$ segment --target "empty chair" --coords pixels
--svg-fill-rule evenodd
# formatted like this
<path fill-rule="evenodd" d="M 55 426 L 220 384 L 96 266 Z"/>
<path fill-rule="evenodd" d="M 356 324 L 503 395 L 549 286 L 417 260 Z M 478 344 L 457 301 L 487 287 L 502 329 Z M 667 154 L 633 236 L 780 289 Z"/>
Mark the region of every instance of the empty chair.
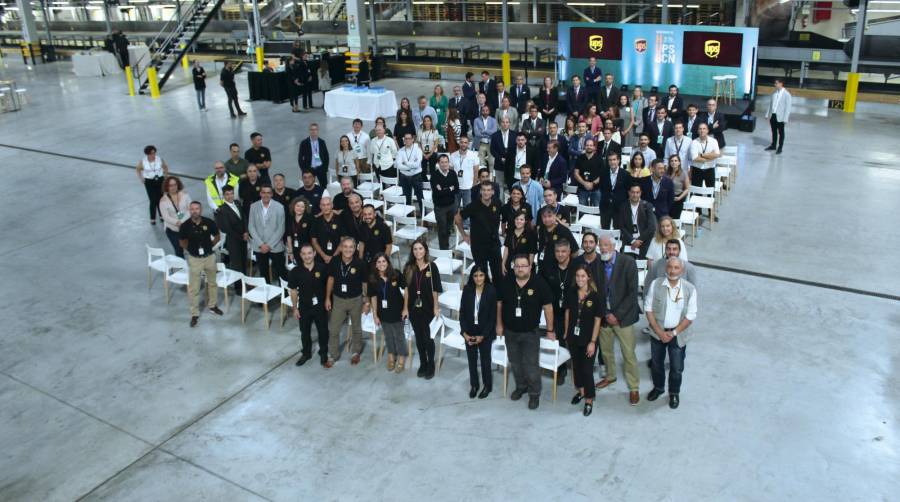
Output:
<path fill-rule="evenodd" d="M 147 279 L 148 289 L 152 288 L 152 272 L 154 271 L 166 274 L 166 268 L 165 251 L 161 248 L 154 248 L 149 246 L 149 244 L 145 244 L 147 255 Z"/>
<path fill-rule="evenodd" d="M 218 288 L 222 288 L 224 292 L 224 299 L 227 310 L 229 304 L 228 289 L 237 282 L 241 280 L 242 274 L 236 271 L 232 270 L 226 268 L 225 264 L 221 263 L 216 264 L 217 269 L 216 284 Z"/>
<path fill-rule="evenodd" d="M 427 233 L 427 228 L 417 225 L 417 220 L 415 217 L 401 216 L 395 216 L 393 220 L 394 227 L 393 230 L 393 235 L 394 239 L 414 241 L 419 237 Z"/>
<path fill-rule="evenodd" d="M 186 261 L 182 258 L 172 255 L 165 255 L 165 271 L 164 292 L 167 304 L 170 302 L 169 287 L 169 283 L 186 286 L 189 284 L 189 274 Z"/>
<path fill-rule="evenodd" d="M 441 275 L 451 275 L 462 269 L 463 261 L 453 257 L 453 251 L 449 250 L 443 250 L 430 248 L 429 252 L 434 259 L 434 261 L 438 268 Z"/>
<path fill-rule="evenodd" d="M 273 299 L 279 297 L 282 291 L 282 288 L 267 284 L 266 279 L 259 277 L 251 277 L 244 275 L 241 279 L 242 287 L 241 310 L 241 319 L 243 324 L 246 318 L 245 303 L 248 301 L 254 303 L 262 304 L 264 311 L 264 324 L 268 330 L 270 325 L 268 313 L 268 303 Z M 249 286 L 254 289 L 248 289 Z"/>
<path fill-rule="evenodd" d="M 491 363 L 503 367 L 503 397 L 506 396 L 508 380 L 508 365 L 509 367 L 508 358 L 504 337 L 497 337 L 493 342 L 491 349 Z"/>
<path fill-rule="evenodd" d="M 569 352 L 566 348 L 560 347 L 559 341 L 542 337 L 540 341 L 540 347 L 539 364 L 542 369 L 552 371 L 553 375 L 552 398 L 555 403 L 557 394 L 557 373 L 559 366 L 568 361 L 571 357 Z"/>
<path fill-rule="evenodd" d="M 451 319 L 443 318 L 444 327 L 439 342 L 438 366 L 437 371 L 439 372 L 443 362 L 444 346 L 462 351 L 466 349 L 465 341 L 462 335 L 459 322 Z"/>
<path fill-rule="evenodd" d="M 371 311 L 362 315 L 361 322 L 361 329 L 364 335 L 369 333 L 371 336 L 372 344 L 373 362 L 377 364 L 380 353 L 380 351 L 384 349 L 384 336 L 382 332 L 382 337 L 381 350 L 379 347 L 377 336 L 379 329 L 375 323 L 373 314 Z"/>
<path fill-rule="evenodd" d="M 287 281 L 283 279 L 279 279 L 281 289 L 280 296 L 280 300 L 281 326 L 284 326 L 288 309 L 293 310 L 293 303 Z"/>
<path fill-rule="evenodd" d="M 459 284 L 454 282 L 448 282 L 442 281 L 442 287 L 443 291 L 439 296 L 439 306 L 446 308 L 454 312 L 459 312 L 462 292 Z"/>
<path fill-rule="evenodd" d="M 578 204 L 577 207 L 577 214 L 578 216 L 577 221 L 581 226 L 596 230 L 602 229 L 602 221 L 600 215 L 600 208 L 596 206 L 590 206 Z"/>

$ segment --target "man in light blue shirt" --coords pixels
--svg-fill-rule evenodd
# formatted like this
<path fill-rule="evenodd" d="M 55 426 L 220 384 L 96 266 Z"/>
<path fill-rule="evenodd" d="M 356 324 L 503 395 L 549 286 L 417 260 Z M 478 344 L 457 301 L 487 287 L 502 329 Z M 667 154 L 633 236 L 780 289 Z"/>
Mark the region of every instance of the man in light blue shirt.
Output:
<path fill-rule="evenodd" d="M 537 220 L 538 213 L 543 204 L 543 188 L 541 184 L 531 178 L 532 171 L 532 167 L 527 165 L 523 165 L 519 168 L 520 180 L 512 186 L 520 186 L 525 194 L 525 201 L 531 205 L 534 220 Z"/>
<path fill-rule="evenodd" d="M 437 125 L 437 114 L 435 110 L 427 104 L 427 99 L 423 96 L 418 97 L 418 108 L 413 109 L 412 114 L 413 115 L 412 119 L 416 129 L 420 129 L 425 116 L 430 116 L 432 119 L 432 124 Z"/>
<path fill-rule="evenodd" d="M 494 165 L 494 160 L 490 152 L 490 147 L 491 137 L 498 129 L 498 125 L 496 119 L 490 114 L 490 109 L 486 104 L 481 107 L 481 115 L 473 121 L 473 128 L 474 140 L 478 142 L 478 152 L 480 165 L 485 166 L 492 170 Z"/>

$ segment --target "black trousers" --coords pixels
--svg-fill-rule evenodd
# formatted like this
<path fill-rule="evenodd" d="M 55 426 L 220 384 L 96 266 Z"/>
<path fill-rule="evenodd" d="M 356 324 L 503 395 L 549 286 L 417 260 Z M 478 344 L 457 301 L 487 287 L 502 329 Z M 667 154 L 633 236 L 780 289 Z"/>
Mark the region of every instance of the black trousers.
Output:
<path fill-rule="evenodd" d="M 472 247 L 471 249 L 474 262 L 478 264 L 484 269 L 490 271 L 491 281 L 494 284 L 498 284 L 502 277 L 501 266 L 501 256 L 499 248 L 483 249 Z"/>
<path fill-rule="evenodd" d="M 419 214 L 422 214 L 423 206 L 423 186 L 421 173 L 410 176 L 406 176 L 401 173 L 399 176 L 399 184 L 402 189 L 407 205 L 412 205 L 412 200 L 411 198 L 414 191 L 417 198 L 417 204 L 419 208 Z"/>
<path fill-rule="evenodd" d="M 674 201 L 671 207 L 670 206 L 669 216 L 675 220 L 679 219 L 684 207 L 684 200 L 679 201 Z"/>
<path fill-rule="evenodd" d="M 184 251 L 180 244 L 180 237 L 179 233 L 168 228 L 165 228 L 165 233 L 171 244 L 177 257 L 184 258 Z"/>
<path fill-rule="evenodd" d="M 433 310 L 426 308 L 412 308 L 409 317 L 415 336 L 417 350 L 420 360 L 420 366 L 423 368 L 434 368 L 435 350 L 435 344 L 430 332 L 430 324 L 432 317 Z"/>
<path fill-rule="evenodd" d="M 483 384 L 483 388 L 492 391 L 491 345 L 493 341 L 485 337 L 480 344 L 472 345 L 466 345 L 470 379 L 470 387 L 479 387 L 478 361 L 480 355 L 481 376 Z"/>
<path fill-rule="evenodd" d="M 775 113 L 770 118 L 770 124 L 772 136 L 771 146 L 776 146 L 778 150 L 782 150 L 785 138 L 785 122 L 779 122 Z"/>
<path fill-rule="evenodd" d="M 303 309 L 299 323 L 299 327 L 301 334 L 301 351 L 304 356 L 311 357 L 312 353 L 312 347 L 311 330 L 314 323 L 317 332 L 320 361 L 325 364 L 328 354 L 328 342 L 329 338 L 328 327 L 328 316 L 324 309 L 320 306 L 312 309 Z"/>
<path fill-rule="evenodd" d="M 596 396 L 593 373 L 593 357 L 588 357 L 586 351 L 586 346 L 573 344 L 569 344 L 568 348 L 570 352 L 573 366 L 573 376 L 575 388 L 584 388 L 584 397 L 592 399 Z M 600 344 L 595 344 L 598 348 Z"/>
<path fill-rule="evenodd" d="M 617 229 L 619 228 L 619 223 L 618 219 L 619 207 L 611 206 L 606 209 L 601 211 L 601 224 L 604 229 L 608 229 L 612 226 Z"/>
<path fill-rule="evenodd" d="M 238 93 L 236 87 L 225 87 L 225 91 L 228 99 L 228 107 L 231 115 L 235 117 L 236 113 L 244 113 L 240 107 L 238 97 Z"/>
<path fill-rule="evenodd" d="M 155 220 L 158 214 L 161 219 L 161 214 L 158 208 L 160 200 L 162 196 L 162 189 L 164 178 L 162 177 L 151 179 L 145 179 L 144 182 L 145 189 L 149 200 L 149 212 L 151 220 Z"/>
<path fill-rule="evenodd" d="M 264 253 L 256 252 L 256 261 L 261 277 L 269 279 L 270 259 L 273 272 L 270 283 L 278 284 L 278 278 L 287 280 L 287 275 L 284 252 L 275 253 L 270 251 L 269 253 Z"/>
<path fill-rule="evenodd" d="M 312 95 L 313 91 L 311 83 L 306 84 L 301 86 L 302 106 L 307 109 L 313 108 L 313 102 Z"/>
<path fill-rule="evenodd" d="M 324 164 L 316 168 L 311 168 L 314 173 L 320 186 L 326 189 L 328 185 L 327 178 L 327 168 Z"/>
<path fill-rule="evenodd" d="M 289 97 L 292 108 L 298 107 L 298 98 L 302 92 L 302 86 L 299 86 L 291 82 L 290 87 L 290 97 Z"/>
<path fill-rule="evenodd" d="M 230 269 L 241 273 L 245 273 L 246 267 L 246 260 L 247 246 L 242 234 L 226 234 L 226 240 L 225 247 L 228 252 L 226 265 Z M 240 282 L 236 282 L 235 287 L 236 292 L 240 290 Z"/>
<path fill-rule="evenodd" d="M 691 166 L 690 171 L 691 182 L 692 186 L 696 186 L 700 187 L 704 182 L 707 187 L 715 187 L 715 168 L 705 169 L 700 169 L 694 166 Z"/>
<path fill-rule="evenodd" d="M 438 231 L 439 247 L 442 251 L 450 248 L 449 239 L 454 218 L 459 209 L 455 202 L 449 206 L 435 207 L 435 216 L 437 223 Z"/>

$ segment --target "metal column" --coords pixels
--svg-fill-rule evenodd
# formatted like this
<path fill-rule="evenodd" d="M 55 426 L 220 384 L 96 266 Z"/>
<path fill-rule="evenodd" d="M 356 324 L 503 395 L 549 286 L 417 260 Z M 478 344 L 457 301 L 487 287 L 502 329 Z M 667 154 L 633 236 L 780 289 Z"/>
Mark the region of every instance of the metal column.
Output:
<path fill-rule="evenodd" d="M 858 72 L 859 57 L 866 26 L 866 22 L 867 0 L 860 0 L 857 15 L 857 21 L 855 29 L 850 74 L 849 72 L 845 90 L 844 103 L 844 112 L 854 113 L 860 76 Z"/>
<path fill-rule="evenodd" d="M 414 21 L 413 17 L 413 4 L 412 0 L 406 0 L 406 20 L 412 22 L 410 21 Z"/>
<path fill-rule="evenodd" d="M 39 36 L 37 31 L 30 0 L 16 0 L 16 4 L 18 9 L 22 33 L 22 36 L 26 43 L 32 43 L 37 44 L 39 40 Z"/>
<path fill-rule="evenodd" d="M 502 26 L 503 48 L 503 52 L 501 57 L 502 63 L 502 69 L 503 81 L 508 87 L 511 83 L 511 73 L 509 48 L 508 25 L 508 0 L 502 0 Z"/>
<path fill-rule="evenodd" d="M 661 15 L 661 24 L 669 24 L 669 0 L 662 0 Z"/>
<path fill-rule="evenodd" d="M 252 0 L 253 18 L 253 41 L 256 58 L 257 70 L 262 72 L 263 68 L 264 52 L 262 45 L 260 13 L 259 10 L 258 0 Z"/>
<path fill-rule="evenodd" d="M 346 0 L 347 27 L 348 31 L 347 40 L 349 52 L 354 53 L 363 53 L 368 52 L 368 39 L 367 26 L 365 20 L 366 15 L 365 8 L 365 0 Z"/>
<path fill-rule="evenodd" d="M 371 34 L 373 38 L 373 45 L 372 49 L 373 57 L 378 51 L 378 45 L 377 28 L 376 21 L 375 0 L 369 0 L 369 9 L 371 28 Z"/>
<path fill-rule="evenodd" d="M 532 10 L 531 21 L 534 25 L 538 23 L 538 0 L 532 0 Z"/>
<path fill-rule="evenodd" d="M 109 10 L 109 6 L 104 2 L 102 7 L 103 13 L 106 29 L 107 35 L 111 34 L 112 32 L 110 18 Z"/>

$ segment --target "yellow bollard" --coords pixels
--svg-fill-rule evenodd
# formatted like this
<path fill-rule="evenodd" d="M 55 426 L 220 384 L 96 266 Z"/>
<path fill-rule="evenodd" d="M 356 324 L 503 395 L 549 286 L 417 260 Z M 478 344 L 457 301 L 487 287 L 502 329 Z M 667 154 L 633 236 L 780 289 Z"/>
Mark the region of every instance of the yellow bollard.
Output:
<path fill-rule="evenodd" d="M 129 93 L 129 96 L 134 96 L 135 94 L 134 80 L 130 66 L 126 66 L 124 70 L 125 72 Z"/>
<path fill-rule="evenodd" d="M 157 69 L 151 65 L 148 69 L 148 78 L 151 97 L 152 98 L 156 99 L 160 97 L 160 93 L 158 84 L 157 73 Z"/>
<path fill-rule="evenodd" d="M 511 71 L 510 54 L 507 52 L 501 54 L 502 68 L 502 72 L 504 84 L 508 87 L 512 85 L 511 78 Z"/>
<path fill-rule="evenodd" d="M 264 58 L 264 54 L 263 47 L 259 46 L 255 47 L 256 57 L 256 61 L 259 72 L 263 71 L 264 63 L 263 65 Z"/>
<path fill-rule="evenodd" d="M 182 58 L 182 65 L 185 70 L 189 69 L 189 63 L 186 51 L 184 55 Z M 186 45 L 182 44 L 181 43 L 181 48 L 184 49 Z"/>
<path fill-rule="evenodd" d="M 857 97 L 860 74 L 858 73 L 849 73 L 848 76 L 845 90 L 843 111 L 854 114 Z"/>

